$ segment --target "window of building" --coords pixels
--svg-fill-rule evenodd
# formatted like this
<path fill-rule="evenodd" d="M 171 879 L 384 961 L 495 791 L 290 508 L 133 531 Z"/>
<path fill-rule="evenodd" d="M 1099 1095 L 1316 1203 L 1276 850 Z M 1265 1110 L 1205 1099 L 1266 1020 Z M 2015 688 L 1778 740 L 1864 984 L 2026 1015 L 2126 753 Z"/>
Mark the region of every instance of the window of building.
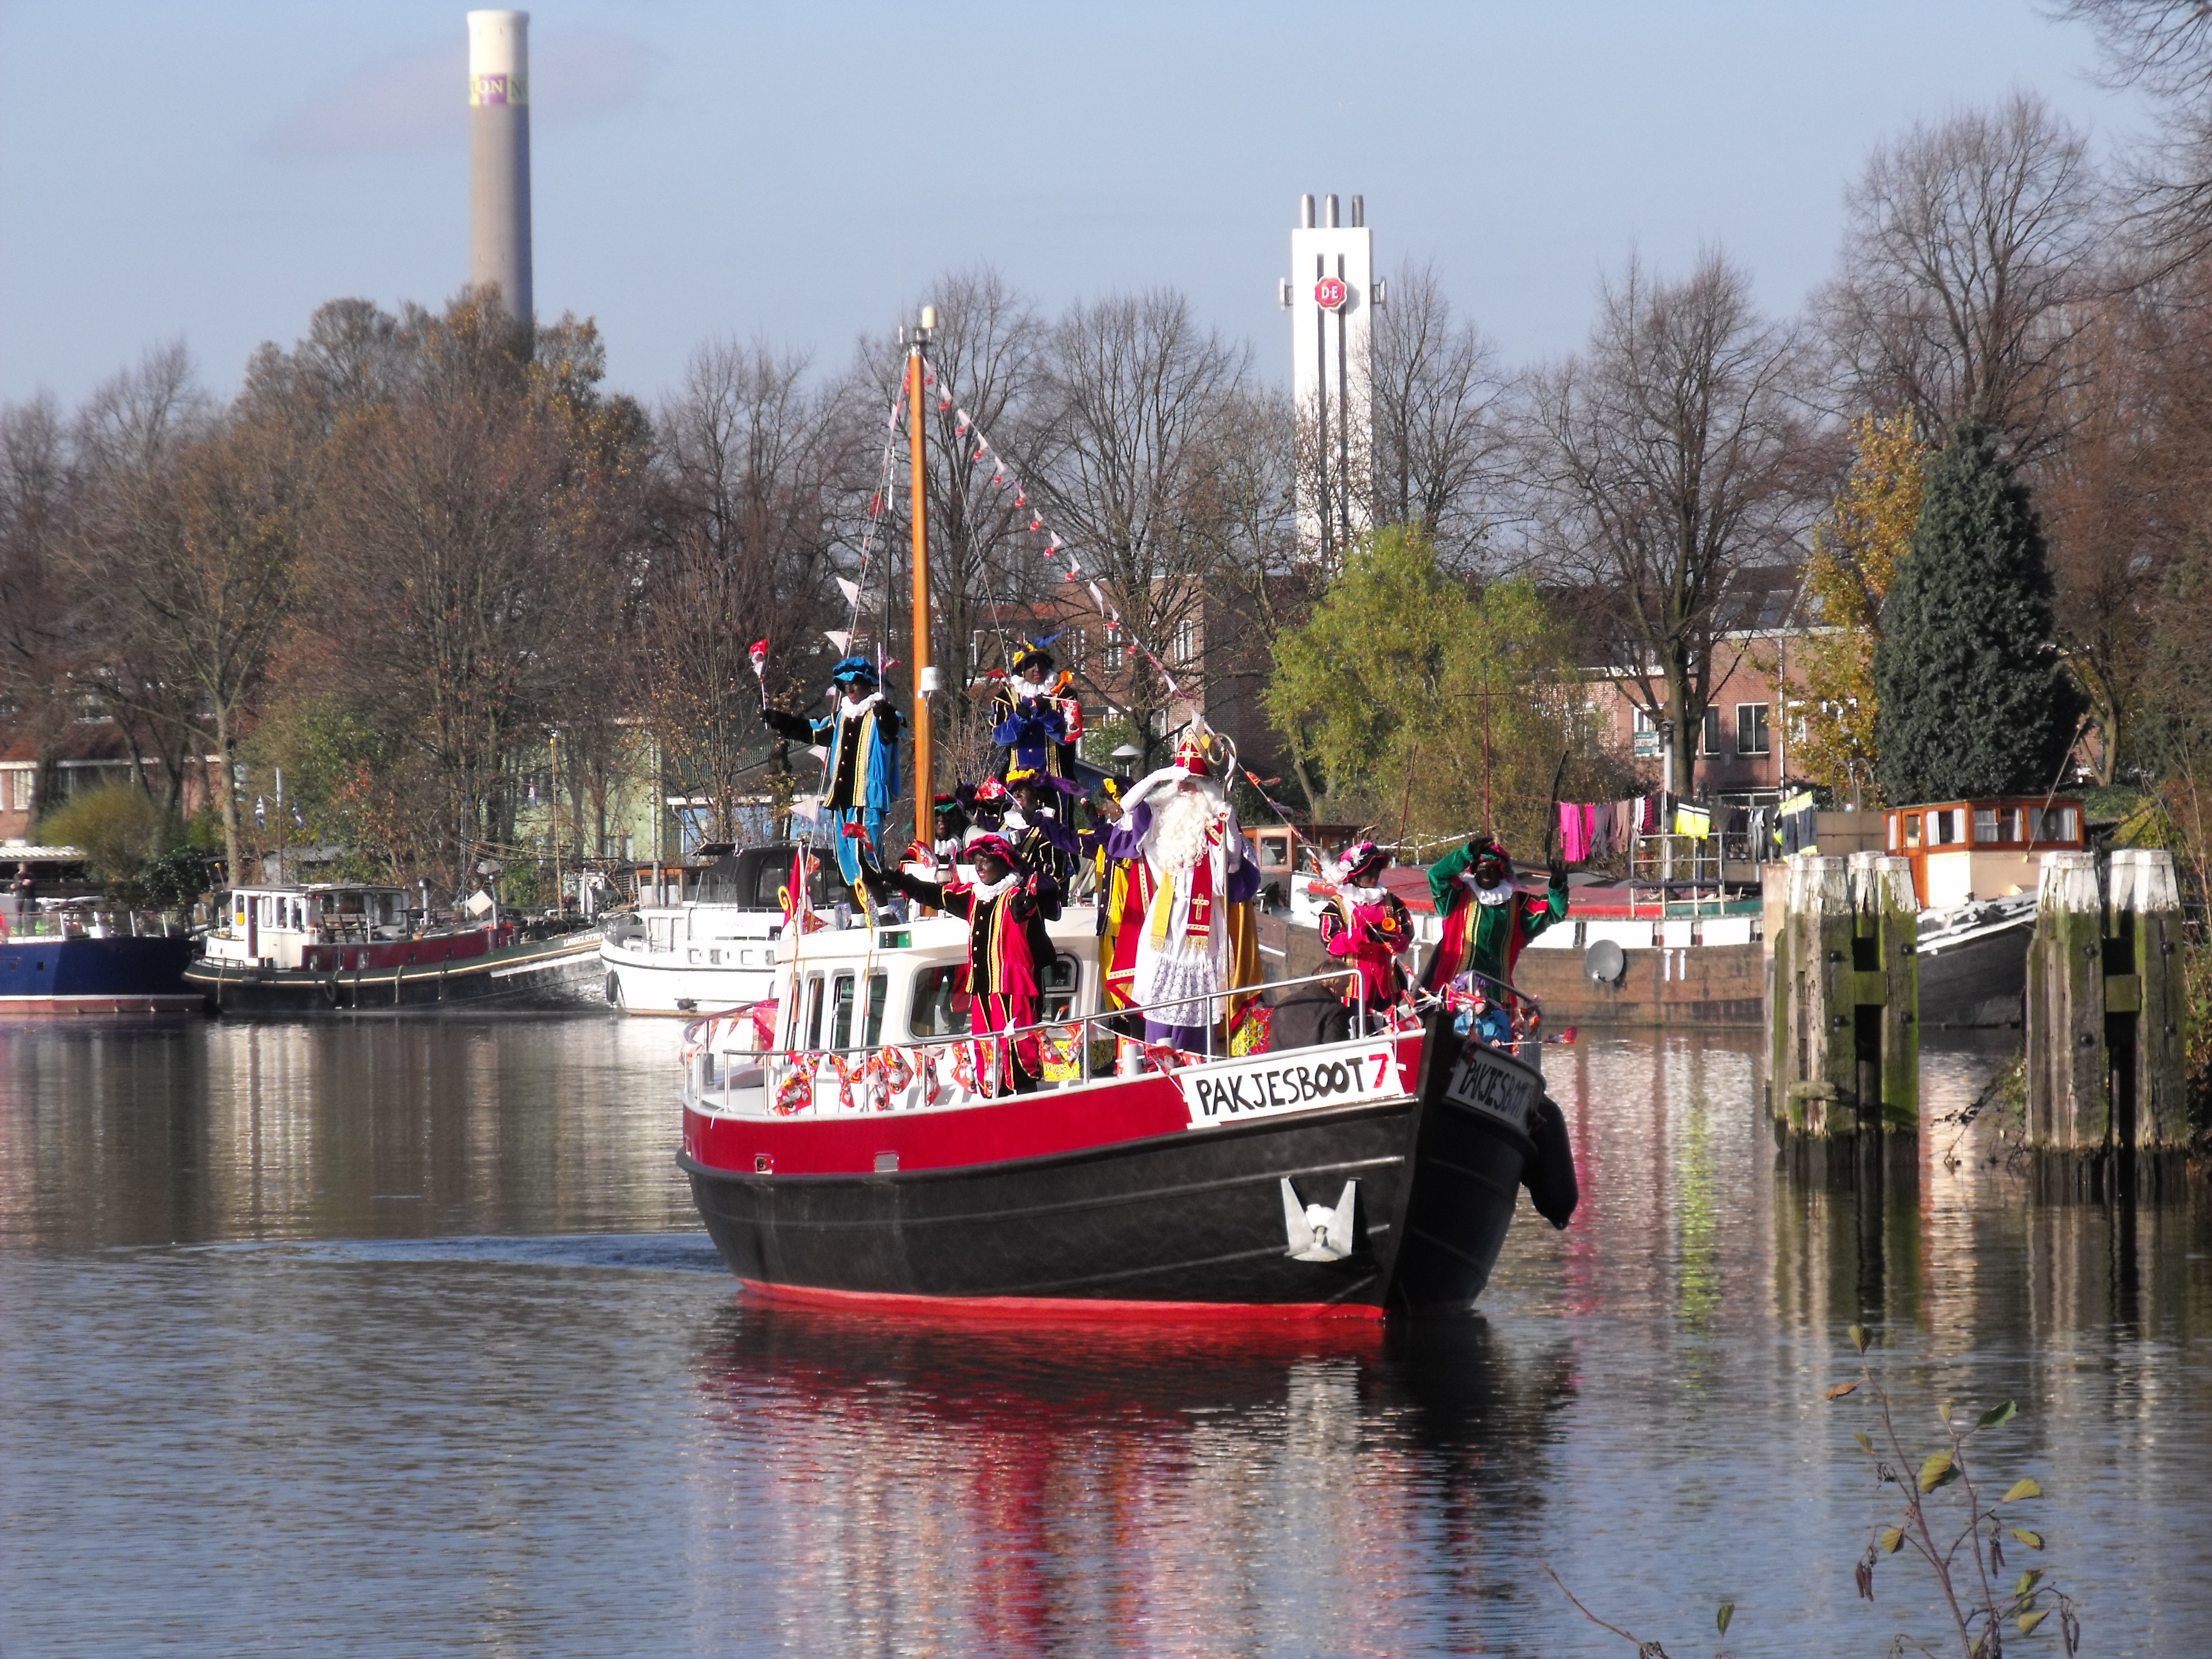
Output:
<path fill-rule="evenodd" d="M 1721 728 L 1720 715 L 1717 708 L 1709 707 L 1704 712 L 1700 738 L 1700 753 L 1710 756 L 1721 753 Z"/>
<path fill-rule="evenodd" d="M 1195 620 L 1187 619 L 1176 624 L 1174 637 L 1174 654 L 1178 665 L 1188 666 L 1195 662 L 1198 647 L 1198 633 Z"/>
<path fill-rule="evenodd" d="M 28 767 L 15 770 L 12 774 L 10 804 L 14 810 L 26 811 L 30 811 L 33 804 L 35 781 L 35 769 Z"/>
<path fill-rule="evenodd" d="M 1769 726 L 1769 707 L 1765 702 L 1738 704 L 1735 708 L 1736 744 L 1739 754 L 1761 756 L 1770 751 Z"/>

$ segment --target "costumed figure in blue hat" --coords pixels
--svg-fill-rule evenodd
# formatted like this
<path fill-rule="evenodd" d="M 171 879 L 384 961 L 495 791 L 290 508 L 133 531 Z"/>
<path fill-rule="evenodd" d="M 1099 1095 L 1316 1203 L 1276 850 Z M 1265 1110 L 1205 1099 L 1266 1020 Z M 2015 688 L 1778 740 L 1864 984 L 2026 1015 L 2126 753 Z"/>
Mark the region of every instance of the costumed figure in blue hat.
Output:
<path fill-rule="evenodd" d="M 1001 752 L 997 773 L 1002 779 L 1016 769 L 1037 771 L 1070 782 L 1074 780 L 1077 747 L 1084 734 L 1083 710 L 1073 690 L 1073 675 L 1060 671 L 1047 647 L 1058 634 L 1042 641 L 1024 642 L 1012 656 L 1011 675 L 999 680 L 994 689 L 993 736 Z"/>
<path fill-rule="evenodd" d="M 840 872 L 848 884 L 857 884 L 861 871 L 860 844 L 876 847 L 884 817 L 897 799 L 901 787 L 898 742 L 902 722 L 899 711 L 883 698 L 876 665 L 866 656 L 852 655 L 840 660 L 831 672 L 833 705 L 830 714 L 817 720 L 775 709 L 763 696 L 762 719 L 771 730 L 787 740 L 825 745 L 821 806 L 829 822 L 836 825 L 836 850 Z"/>

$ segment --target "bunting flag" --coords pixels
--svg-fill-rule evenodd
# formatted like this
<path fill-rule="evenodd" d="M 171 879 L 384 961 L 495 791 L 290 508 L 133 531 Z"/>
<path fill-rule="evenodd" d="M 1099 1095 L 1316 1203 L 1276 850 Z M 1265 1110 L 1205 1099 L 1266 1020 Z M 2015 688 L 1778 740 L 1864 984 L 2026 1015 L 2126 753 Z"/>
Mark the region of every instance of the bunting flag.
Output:
<path fill-rule="evenodd" d="M 841 654 L 849 653 L 853 630 L 849 629 L 824 630 L 824 637 L 836 647 Z"/>
<path fill-rule="evenodd" d="M 1125 660 L 1133 661 L 1141 654 L 1158 673 L 1170 696 L 1187 699 L 1188 695 L 1163 660 L 1144 643 L 1134 629 L 1107 598 L 1097 580 L 1086 579 L 1072 548 L 1049 527 L 1042 508 L 1031 506 L 1028 486 L 981 429 L 970 410 L 956 405 L 955 435 L 973 441 L 970 465 L 979 466 L 988 461 L 994 469 L 989 483 L 994 489 L 1014 488 L 1014 506 L 1028 509 L 1027 532 L 1045 538 L 1041 555 L 1047 560 L 1064 562 L 1063 581 L 1084 580 L 1095 606 L 1114 631 L 1128 641 L 1121 652 Z M 953 403 L 954 392 L 949 379 L 945 383 L 943 408 Z"/>
<path fill-rule="evenodd" d="M 836 580 L 849 605 L 856 606 L 860 604 L 860 588 L 855 581 L 839 576 Z"/>

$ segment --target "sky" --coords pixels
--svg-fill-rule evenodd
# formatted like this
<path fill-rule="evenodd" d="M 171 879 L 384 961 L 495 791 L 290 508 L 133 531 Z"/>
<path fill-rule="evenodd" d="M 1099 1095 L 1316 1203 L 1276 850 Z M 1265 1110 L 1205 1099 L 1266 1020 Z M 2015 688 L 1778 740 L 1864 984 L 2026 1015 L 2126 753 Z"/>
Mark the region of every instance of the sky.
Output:
<path fill-rule="evenodd" d="M 887 333 L 938 270 L 989 263 L 1042 307 L 1166 283 L 1183 289 L 1201 319 L 1253 344 L 1259 372 L 1287 382 L 1291 341 L 1276 299 L 1300 191 L 1363 193 L 1382 271 L 1429 260 L 1454 302 L 1521 364 L 1573 349 L 1588 332 L 1598 279 L 1633 252 L 1667 273 L 1716 244 L 1750 270 L 1766 307 L 1793 312 L 1833 267 L 1846 186 L 1874 146 L 1922 120 L 2031 87 L 2108 144 L 2140 127 L 2140 106 L 2095 84 L 2090 39 L 2028 0 L 1855 0 L 1850 4 L 1407 3 L 915 4 L 563 0 L 532 8 L 535 286 L 540 314 L 595 317 L 608 341 L 611 383 L 652 400 L 676 386 L 691 350 L 713 337 L 760 338 L 842 369 L 862 333 Z M 70 404 L 152 345 L 182 337 L 211 390 L 228 392 L 258 342 L 296 340 L 317 304 L 339 295 L 439 305 L 466 281 L 465 8 L 462 4 L 0 0 L 0 403 L 46 391 Z"/>

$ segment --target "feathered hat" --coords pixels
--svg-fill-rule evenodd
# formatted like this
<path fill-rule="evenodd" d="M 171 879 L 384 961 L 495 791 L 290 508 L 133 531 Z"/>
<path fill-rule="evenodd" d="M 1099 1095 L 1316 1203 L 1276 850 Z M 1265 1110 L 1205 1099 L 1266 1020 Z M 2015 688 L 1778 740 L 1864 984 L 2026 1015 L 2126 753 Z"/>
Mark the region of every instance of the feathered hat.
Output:
<path fill-rule="evenodd" d="M 1056 665 L 1048 648 L 1066 630 L 1062 629 L 1036 640 L 1023 640 L 1011 655 L 1011 668 L 1016 675 L 1028 675 L 1033 667 L 1041 673 L 1049 673 Z"/>
<path fill-rule="evenodd" d="M 1352 842 L 1341 850 L 1335 862 L 1334 878 L 1338 883 L 1352 883 L 1363 885 L 1370 884 L 1370 878 L 1378 875 L 1390 863 L 1389 851 L 1369 838 Z"/>

